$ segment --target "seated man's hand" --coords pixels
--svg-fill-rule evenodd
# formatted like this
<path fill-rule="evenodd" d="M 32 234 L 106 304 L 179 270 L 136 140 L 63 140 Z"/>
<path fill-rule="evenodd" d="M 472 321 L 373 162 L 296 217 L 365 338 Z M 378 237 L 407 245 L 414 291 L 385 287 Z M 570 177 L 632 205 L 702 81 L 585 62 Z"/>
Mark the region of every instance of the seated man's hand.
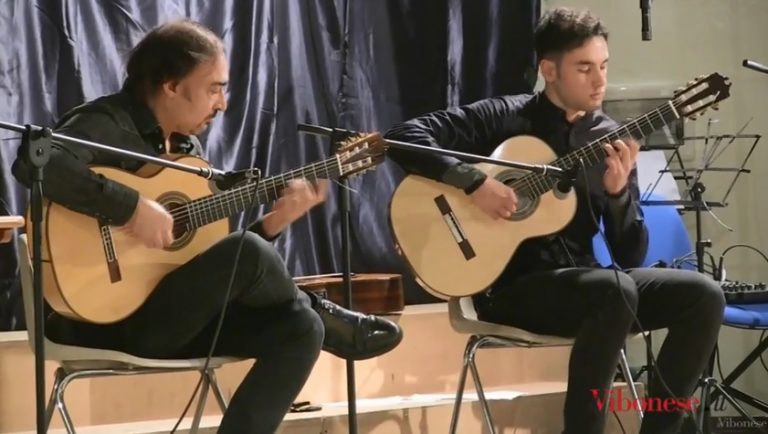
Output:
<path fill-rule="evenodd" d="M 265 233 L 270 236 L 274 236 L 282 231 L 289 225 L 305 214 L 312 208 L 326 200 L 329 184 L 328 180 L 319 180 L 315 183 L 309 181 L 304 179 L 297 179 L 289 182 L 288 186 L 284 189 L 280 197 L 275 204 L 271 212 L 264 216 L 262 227 Z"/>

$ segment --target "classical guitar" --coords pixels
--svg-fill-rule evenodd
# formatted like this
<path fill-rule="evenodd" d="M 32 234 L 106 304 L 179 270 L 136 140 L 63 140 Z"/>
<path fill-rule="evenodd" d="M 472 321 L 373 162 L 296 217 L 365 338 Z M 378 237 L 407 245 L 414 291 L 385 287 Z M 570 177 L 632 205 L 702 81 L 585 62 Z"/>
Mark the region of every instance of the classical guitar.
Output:
<path fill-rule="evenodd" d="M 508 219 L 493 220 L 474 205 L 466 194 L 454 187 L 415 175 L 407 176 L 397 188 L 390 202 L 390 223 L 398 249 L 413 271 L 416 279 L 423 288 L 437 297 L 446 298 L 473 295 L 489 287 L 499 276 L 521 243 L 528 238 L 552 234 L 564 228 L 575 215 L 576 197 L 573 191 L 562 192 L 554 188 L 558 179 L 534 173 L 525 174 L 496 165 L 483 163 L 474 165 L 492 177 L 514 188 L 518 197 L 518 210 Z M 558 159 L 548 144 L 534 137 L 521 136 L 508 139 L 498 146 L 492 156 L 497 159 L 539 164 L 549 164 L 567 170 L 601 162 L 605 157 L 604 144 L 629 136 L 639 139 L 677 119 L 684 118 L 694 119 L 709 107 L 729 97 L 730 81 L 725 77 L 714 73 L 693 81 L 675 94 L 674 98 L 577 150 Z"/>
<path fill-rule="evenodd" d="M 401 275 L 385 273 L 354 273 L 351 277 L 352 296 L 351 303 L 351 308 L 356 311 L 369 314 L 387 314 L 401 311 L 405 308 L 404 295 Z M 345 306 L 345 288 L 341 273 L 297 277 L 293 280 L 302 289 L 313 292 L 339 305 Z"/>
<path fill-rule="evenodd" d="M 160 280 L 167 274 L 229 234 L 229 224 L 226 218 L 255 206 L 277 200 L 288 181 L 299 178 L 314 179 L 333 179 L 361 173 L 374 167 L 383 160 L 386 147 L 379 133 L 352 137 L 330 158 L 283 174 L 244 184 L 217 194 L 212 194 L 208 180 L 192 174 L 147 165 L 135 174 L 110 167 L 91 167 L 95 172 L 136 189 L 144 197 L 152 198 L 167 208 L 174 218 L 174 243 L 165 249 L 149 249 L 133 237 L 94 218 L 70 210 L 56 203 L 48 202 L 45 207 L 43 234 L 43 256 L 44 296 L 53 309 L 65 316 L 82 321 L 98 323 L 111 323 L 125 318 L 142 305 Z M 208 167 L 208 163 L 198 157 L 176 156 L 177 162 L 198 167 Z"/>

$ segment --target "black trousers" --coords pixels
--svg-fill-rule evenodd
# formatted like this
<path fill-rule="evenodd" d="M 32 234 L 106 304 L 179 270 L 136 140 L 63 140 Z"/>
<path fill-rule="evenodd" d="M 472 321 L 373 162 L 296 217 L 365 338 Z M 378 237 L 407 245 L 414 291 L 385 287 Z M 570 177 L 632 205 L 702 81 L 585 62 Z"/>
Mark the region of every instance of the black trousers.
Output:
<path fill-rule="evenodd" d="M 222 308 L 226 305 L 225 319 L 213 355 L 257 358 L 255 363 L 237 389 L 223 418 L 219 432 L 223 434 L 270 434 L 274 433 L 305 383 L 321 351 L 325 330 L 319 316 L 312 307 L 310 296 L 296 287 L 281 258 L 272 245 L 250 231 L 245 238 L 230 297 L 224 299 L 241 233 L 234 233 L 165 277 L 141 308 L 125 320 L 107 327 L 58 319 L 51 324 L 52 339 L 66 343 L 90 345 L 121 350 L 138 356 L 154 358 L 194 358 L 207 356 Z"/>
<path fill-rule="evenodd" d="M 604 431 L 607 406 L 600 410 L 592 391 L 597 390 L 602 401 L 614 377 L 620 352 L 629 333 L 640 331 L 635 321 L 635 315 L 645 331 L 668 328 L 668 334 L 657 357 L 658 371 L 669 389 L 664 388 L 657 375 L 649 386 L 649 396 L 655 398 L 687 398 L 692 394 L 706 366 L 717 340 L 725 304 L 721 289 L 713 280 L 699 273 L 684 270 L 647 268 L 630 270 L 617 276 L 613 270 L 584 268 L 571 268 L 529 274 L 519 278 L 506 287 L 474 297 L 480 319 L 510 325 L 537 333 L 576 338 L 569 362 L 569 375 L 564 414 L 565 434 L 598 434 Z M 682 411 L 646 412 L 641 430 L 642 434 L 670 434 L 678 432 L 683 416 Z"/>

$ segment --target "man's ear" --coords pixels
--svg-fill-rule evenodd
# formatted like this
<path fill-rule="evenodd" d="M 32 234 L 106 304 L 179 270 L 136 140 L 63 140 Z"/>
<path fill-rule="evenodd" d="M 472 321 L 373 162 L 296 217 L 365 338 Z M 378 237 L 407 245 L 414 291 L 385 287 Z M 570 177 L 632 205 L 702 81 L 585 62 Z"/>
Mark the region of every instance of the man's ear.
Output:
<path fill-rule="evenodd" d="M 179 87 L 179 82 L 175 80 L 169 81 L 163 83 L 161 87 L 163 94 L 169 97 L 174 97 L 178 95 Z"/>
<path fill-rule="evenodd" d="M 554 60 L 548 59 L 542 59 L 539 63 L 540 72 L 543 78 L 547 83 L 554 82 L 557 78 L 557 64 Z"/>

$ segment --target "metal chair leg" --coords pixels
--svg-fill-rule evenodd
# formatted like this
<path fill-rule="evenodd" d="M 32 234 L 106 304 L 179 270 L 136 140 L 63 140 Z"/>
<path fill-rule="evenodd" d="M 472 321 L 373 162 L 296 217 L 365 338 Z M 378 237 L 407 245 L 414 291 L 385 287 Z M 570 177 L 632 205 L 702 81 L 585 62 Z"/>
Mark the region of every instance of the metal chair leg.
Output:
<path fill-rule="evenodd" d="M 633 378 L 632 377 L 625 351 L 623 348 L 620 352 L 620 361 L 619 359 L 620 368 L 630 390 L 631 395 L 634 403 L 639 403 L 639 395 Z M 638 406 L 638 416 L 642 424 L 643 412 L 640 406 Z"/>
<path fill-rule="evenodd" d="M 456 434 L 461 405 L 463 398 L 463 393 L 465 389 L 466 379 L 470 361 L 472 355 L 476 349 L 476 345 L 478 341 L 478 337 L 474 335 L 468 339 L 465 349 L 462 368 L 459 379 L 454 405 L 449 432 L 449 434 Z"/>
<path fill-rule="evenodd" d="M 64 373 L 62 368 L 57 368 L 54 374 L 54 382 L 52 386 L 51 392 L 46 406 L 46 419 L 45 432 L 48 432 L 55 408 L 56 408 L 56 402 L 55 398 L 57 390 Z"/>
<path fill-rule="evenodd" d="M 65 392 L 68 385 L 77 375 L 73 375 L 67 374 L 62 370 L 60 379 L 57 379 L 57 386 L 52 391 L 54 403 L 60 414 L 67 433 L 68 434 L 75 434 L 75 428 L 65 403 Z"/>
<path fill-rule="evenodd" d="M 475 352 L 473 351 L 470 358 L 469 365 L 473 378 L 480 403 L 483 413 L 487 430 L 488 430 L 489 434 L 496 434 L 492 416 L 491 417 L 490 407 L 486 398 L 478 370 L 475 361 Z M 478 343 L 477 348 L 480 348 L 486 341 L 486 337 L 482 337 Z"/>
<path fill-rule="evenodd" d="M 208 393 L 210 386 L 210 382 L 209 377 L 207 372 L 201 372 L 202 381 L 198 403 L 193 419 L 192 424 L 190 428 L 190 434 L 197 434 L 204 409 L 207 398 Z"/>
<path fill-rule="evenodd" d="M 208 375 L 210 386 L 215 398 L 217 401 L 222 413 L 226 412 L 228 404 L 224 396 L 217 379 L 214 369 L 208 369 Z"/>

